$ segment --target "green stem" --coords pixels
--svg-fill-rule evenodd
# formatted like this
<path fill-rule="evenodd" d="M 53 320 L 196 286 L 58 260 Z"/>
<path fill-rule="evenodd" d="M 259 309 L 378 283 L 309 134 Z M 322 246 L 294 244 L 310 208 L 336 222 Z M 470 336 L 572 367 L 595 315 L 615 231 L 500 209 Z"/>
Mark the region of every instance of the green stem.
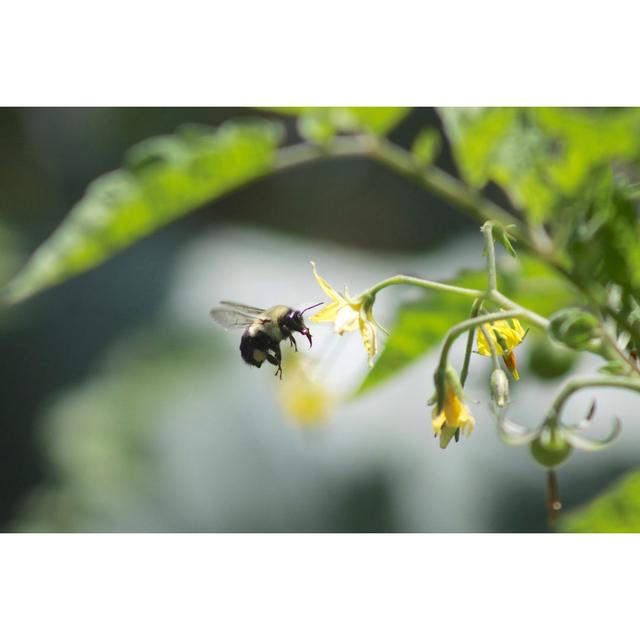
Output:
<path fill-rule="evenodd" d="M 323 158 L 338 157 L 368 157 L 424 187 L 452 205 L 464 211 L 481 224 L 488 220 L 495 220 L 504 225 L 514 224 L 518 226 L 514 233 L 520 242 L 529 247 L 531 243 L 522 234 L 518 218 L 474 190 L 461 181 L 434 166 L 424 169 L 416 164 L 410 152 L 386 140 L 379 140 L 371 136 L 362 135 L 338 136 L 324 147 L 303 143 L 286 147 L 278 151 L 274 169 L 284 170 Z"/>
<path fill-rule="evenodd" d="M 633 378 L 627 378 L 619 376 L 595 375 L 593 376 L 577 376 L 568 380 L 554 400 L 545 419 L 545 423 L 554 424 L 558 421 L 562 408 L 570 396 L 584 388 L 593 387 L 614 387 L 627 389 L 640 392 L 640 380 Z"/>
<path fill-rule="evenodd" d="M 506 307 L 508 309 L 524 311 L 524 316 L 528 322 L 541 329 L 547 330 L 549 326 L 549 321 L 542 316 L 517 304 L 509 298 L 497 291 L 494 291 L 487 294 L 487 299 L 500 306 Z"/>
<path fill-rule="evenodd" d="M 490 293 L 497 290 L 497 276 L 495 250 L 493 235 L 493 222 L 487 221 L 482 225 L 481 230 L 485 239 L 485 248 L 487 259 L 488 289 Z"/>
<path fill-rule="evenodd" d="M 494 220 L 503 225 L 516 225 L 512 232 L 517 241 L 525 248 L 542 259 L 552 268 L 574 286 L 578 293 L 586 295 L 584 287 L 558 258 L 546 242 L 541 241 L 523 229 L 520 219 L 485 197 L 463 182 L 434 166 L 425 169 L 416 164 L 410 152 L 386 140 L 381 140 L 365 135 L 339 136 L 323 147 L 303 143 L 284 148 L 278 151 L 274 166 L 275 170 L 285 170 L 324 158 L 339 157 L 362 157 L 371 159 L 418 184 L 464 212 L 481 224 L 489 220 Z M 630 331 L 640 341 L 639 331 Z"/>
<path fill-rule="evenodd" d="M 460 382 L 462 387 L 464 387 L 469 371 L 470 360 L 475 332 L 475 327 L 472 327 L 469 331 L 465 350 L 465 354 L 460 376 Z M 482 307 L 483 299 L 479 298 L 474 301 L 471 311 L 470 316 L 472 318 L 476 318 Z"/>
<path fill-rule="evenodd" d="M 375 296 L 380 291 L 390 286 L 399 285 L 405 285 L 417 287 L 429 290 L 454 293 L 470 297 L 479 297 L 483 296 L 483 292 L 479 290 L 466 288 L 404 275 L 396 275 L 380 282 L 363 292 L 362 291 L 361 297 Z"/>
<path fill-rule="evenodd" d="M 497 291 L 483 291 L 476 289 L 471 289 L 404 275 L 397 275 L 386 279 L 374 285 L 360 294 L 360 298 L 372 297 L 387 287 L 398 285 L 405 285 L 430 290 L 453 293 L 475 298 L 480 301 L 488 300 L 499 306 L 506 308 L 506 317 L 523 317 L 531 324 L 541 329 L 546 330 L 550 324 L 548 320 L 532 311 L 521 306 Z"/>
<path fill-rule="evenodd" d="M 278 151 L 274 167 L 277 170 L 285 170 L 324 158 L 339 157 L 345 157 L 372 156 L 376 143 L 376 139 L 366 135 L 339 136 L 324 147 L 302 143 L 283 148 Z"/>
<path fill-rule="evenodd" d="M 374 150 L 372 157 L 383 165 L 421 185 L 451 204 L 465 211 L 478 222 L 482 223 L 488 220 L 495 220 L 505 225 L 516 224 L 520 227 L 518 218 L 484 197 L 457 179 L 433 165 L 425 169 L 418 166 L 410 152 L 386 140 L 380 140 Z"/>

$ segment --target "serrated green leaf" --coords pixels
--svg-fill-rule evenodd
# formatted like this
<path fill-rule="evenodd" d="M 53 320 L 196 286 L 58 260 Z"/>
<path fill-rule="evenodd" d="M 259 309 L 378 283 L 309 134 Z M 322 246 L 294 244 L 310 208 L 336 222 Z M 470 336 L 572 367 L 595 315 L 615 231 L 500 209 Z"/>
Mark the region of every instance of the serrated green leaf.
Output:
<path fill-rule="evenodd" d="M 484 186 L 488 180 L 492 177 L 495 154 L 504 140 L 508 137 L 517 117 L 517 108 L 441 108 L 439 112 L 459 167 L 465 179 L 471 184 L 479 188 Z"/>
<path fill-rule="evenodd" d="M 125 167 L 100 177 L 89 186 L 85 195 L 48 240 L 39 248 L 9 285 L 5 295 L 10 302 L 19 301 L 99 264 L 120 250 L 165 224 L 267 172 L 272 165 L 276 148 L 281 136 L 281 126 L 263 119 L 243 122 L 229 122 L 217 129 L 194 125 L 182 127 L 176 134 L 152 138 L 133 147 L 126 155 Z"/>
<path fill-rule="evenodd" d="M 608 174 L 597 179 L 592 179 L 593 192 L 586 195 L 576 205 L 572 216 L 566 225 L 566 248 L 573 261 L 572 270 L 577 279 L 584 282 L 600 281 L 604 286 L 614 283 L 636 295 L 640 292 L 640 246 L 638 242 L 640 227 L 636 203 L 627 198 L 624 190 Z"/>
<path fill-rule="evenodd" d="M 640 156 L 640 109 L 576 109 L 543 107 L 532 110 L 536 124 L 549 136 L 556 140 L 556 149 L 548 158 L 547 169 L 549 177 L 557 188 L 567 197 L 573 196 L 597 166 L 607 165 L 613 161 L 635 160 Z"/>
<path fill-rule="evenodd" d="M 570 512 L 561 520 L 560 527 L 563 531 L 578 533 L 640 533 L 640 472 L 636 471 L 627 475 L 610 490 L 599 497 L 585 507 Z"/>
<path fill-rule="evenodd" d="M 455 324 L 469 317 L 471 306 L 470 298 L 448 293 L 430 292 L 422 298 L 400 307 L 383 350 L 355 394 L 359 395 L 370 390 L 399 373 L 441 343 L 447 331 Z M 547 315 L 571 301 L 572 295 L 564 282 L 554 275 L 550 268 L 534 258 L 524 257 L 516 261 L 510 260 L 507 267 L 499 269 L 499 284 L 502 290 L 515 301 L 542 315 Z M 486 274 L 482 272 L 465 272 L 451 283 L 463 287 L 482 289 L 486 286 Z"/>
<path fill-rule="evenodd" d="M 545 180 L 544 167 L 545 158 L 552 148 L 552 139 L 532 123 L 527 110 L 514 108 L 448 108 L 439 110 L 457 162 L 465 179 L 476 188 L 483 188 L 490 179 L 503 188 L 516 206 L 525 210 L 532 218 L 543 219 L 553 203 L 553 191 Z"/>
<path fill-rule="evenodd" d="M 316 118 L 322 122 L 330 122 L 334 129 L 341 131 L 368 131 L 377 135 L 384 135 L 396 126 L 411 110 L 407 107 L 274 107 L 269 110 L 285 115 L 309 118 Z M 309 128 L 314 131 L 314 126 Z"/>
<path fill-rule="evenodd" d="M 610 169 L 613 162 L 636 161 L 640 156 L 640 110 L 636 109 L 502 108 L 447 108 L 439 110 L 457 162 L 464 178 L 479 189 L 492 180 L 508 194 L 515 206 L 522 209 L 536 223 L 549 220 L 566 199 L 573 198 L 588 185 L 593 173 L 599 169 Z"/>

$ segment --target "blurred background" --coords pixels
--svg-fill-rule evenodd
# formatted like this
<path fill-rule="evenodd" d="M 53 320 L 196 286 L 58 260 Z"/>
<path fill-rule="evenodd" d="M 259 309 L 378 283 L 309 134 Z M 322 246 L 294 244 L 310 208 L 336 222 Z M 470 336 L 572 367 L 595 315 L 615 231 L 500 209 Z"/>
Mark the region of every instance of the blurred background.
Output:
<path fill-rule="evenodd" d="M 482 267 L 482 243 L 476 224 L 411 183 L 362 158 L 318 162 L 258 181 L 164 228 L 91 271 L 0 314 L 0 524 L 4 531 L 202 531 L 243 532 L 546 531 L 545 476 L 526 451 L 502 445 L 486 406 L 486 359 L 474 357 L 469 391 L 477 424 L 472 438 L 442 452 L 433 437 L 426 400 L 432 393 L 433 354 L 370 394 L 347 400 L 367 369 L 359 335 L 335 336 L 328 325 L 313 325 L 314 347 L 304 361 L 288 361 L 282 383 L 268 370 L 249 368 L 238 353 L 240 334 L 223 331 L 209 320 L 208 310 L 223 298 L 263 307 L 281 303 L 300 308 L 325 299 L 311 274 L 309 260 L 339 290 L 346 283 L 354 293 L 398 271 L 445 279 L 463 268 Z M 216 125 L 230 118 L 256 115 L 249 109 L 130 108 L 78 109 L 0 109 L 0 285 L 4 284 L 34 250 L 55 229 L 92 179 L 119 166 L 125 149 L 151 135 L 169 133 L 186 122 Z M 612 448 L 595 456 L 576 452 L 558 474 L 566 508 L 583 505 L 633 466 L 640 437 L 627 428 Z M 535 338 L 520 347 L 521 382 L 512 385 L 513 418 L 532 425 L 542 415 L 558 384 L 536 360 Z M 635 417 L 624 392 L 599 391 L 597 421 L 604 429 L 615 412 L 625 423 Z M 390 137 L 406 147 L 424 126 L 441 127 L 435 111 L 420 107 L 401 123 Z M 396 287 L 379 296 L 377 317 L 389 326 L 398 303 L 416 294 Z M 592 398 L 586 393 L 572 400 L 568 415 L 583 416 Z M 311 384 L 318 407 L 295 401 Z M 269 114 L 285 124 L 289 141 L 296 140 L 295 122 Z M 596 360 L 584 355 L 575 370 L 593 371 Z M 438 164 L 455 173 L 446 144 Z M 507 206 L 496 188 L 489 195 Z"/>

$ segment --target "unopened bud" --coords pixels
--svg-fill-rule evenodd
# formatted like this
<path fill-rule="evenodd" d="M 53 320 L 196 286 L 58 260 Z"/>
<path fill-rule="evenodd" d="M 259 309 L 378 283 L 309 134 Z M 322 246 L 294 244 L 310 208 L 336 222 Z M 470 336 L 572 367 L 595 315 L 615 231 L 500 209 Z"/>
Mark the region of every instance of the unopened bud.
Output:
<path fill-rule="evenodd" d="M 505 407 L 509 402 L 509 383 L 506 374 L 500 369 L 496 369 L 491 373 L 490 383 L 491 393 L 494 401 L 499 408 Z"/>

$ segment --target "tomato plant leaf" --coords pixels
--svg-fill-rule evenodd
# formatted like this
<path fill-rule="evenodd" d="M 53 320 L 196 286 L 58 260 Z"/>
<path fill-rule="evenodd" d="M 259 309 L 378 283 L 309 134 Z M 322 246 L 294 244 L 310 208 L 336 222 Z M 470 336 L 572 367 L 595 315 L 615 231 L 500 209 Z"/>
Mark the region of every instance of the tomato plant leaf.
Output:
<path fill-rule="evenodd" d="M 99 264 L 117 252 L 160 227 L 200 206 L 268 172 L 272 165 L 281 135 L 281 125 L 264 120 L 252 120 L 243 122 L 229 122 L 216 129 L 199 125 L 184 125 L 175 134 L 151 138 L 135 146 L 126 154 L 124 167 L 102 176 L 89 185 L 86 193 L 51 236 L 36 251 L 24 267 L 10 283 L 4 295 L 11 302 L 17 302 Z"/>

